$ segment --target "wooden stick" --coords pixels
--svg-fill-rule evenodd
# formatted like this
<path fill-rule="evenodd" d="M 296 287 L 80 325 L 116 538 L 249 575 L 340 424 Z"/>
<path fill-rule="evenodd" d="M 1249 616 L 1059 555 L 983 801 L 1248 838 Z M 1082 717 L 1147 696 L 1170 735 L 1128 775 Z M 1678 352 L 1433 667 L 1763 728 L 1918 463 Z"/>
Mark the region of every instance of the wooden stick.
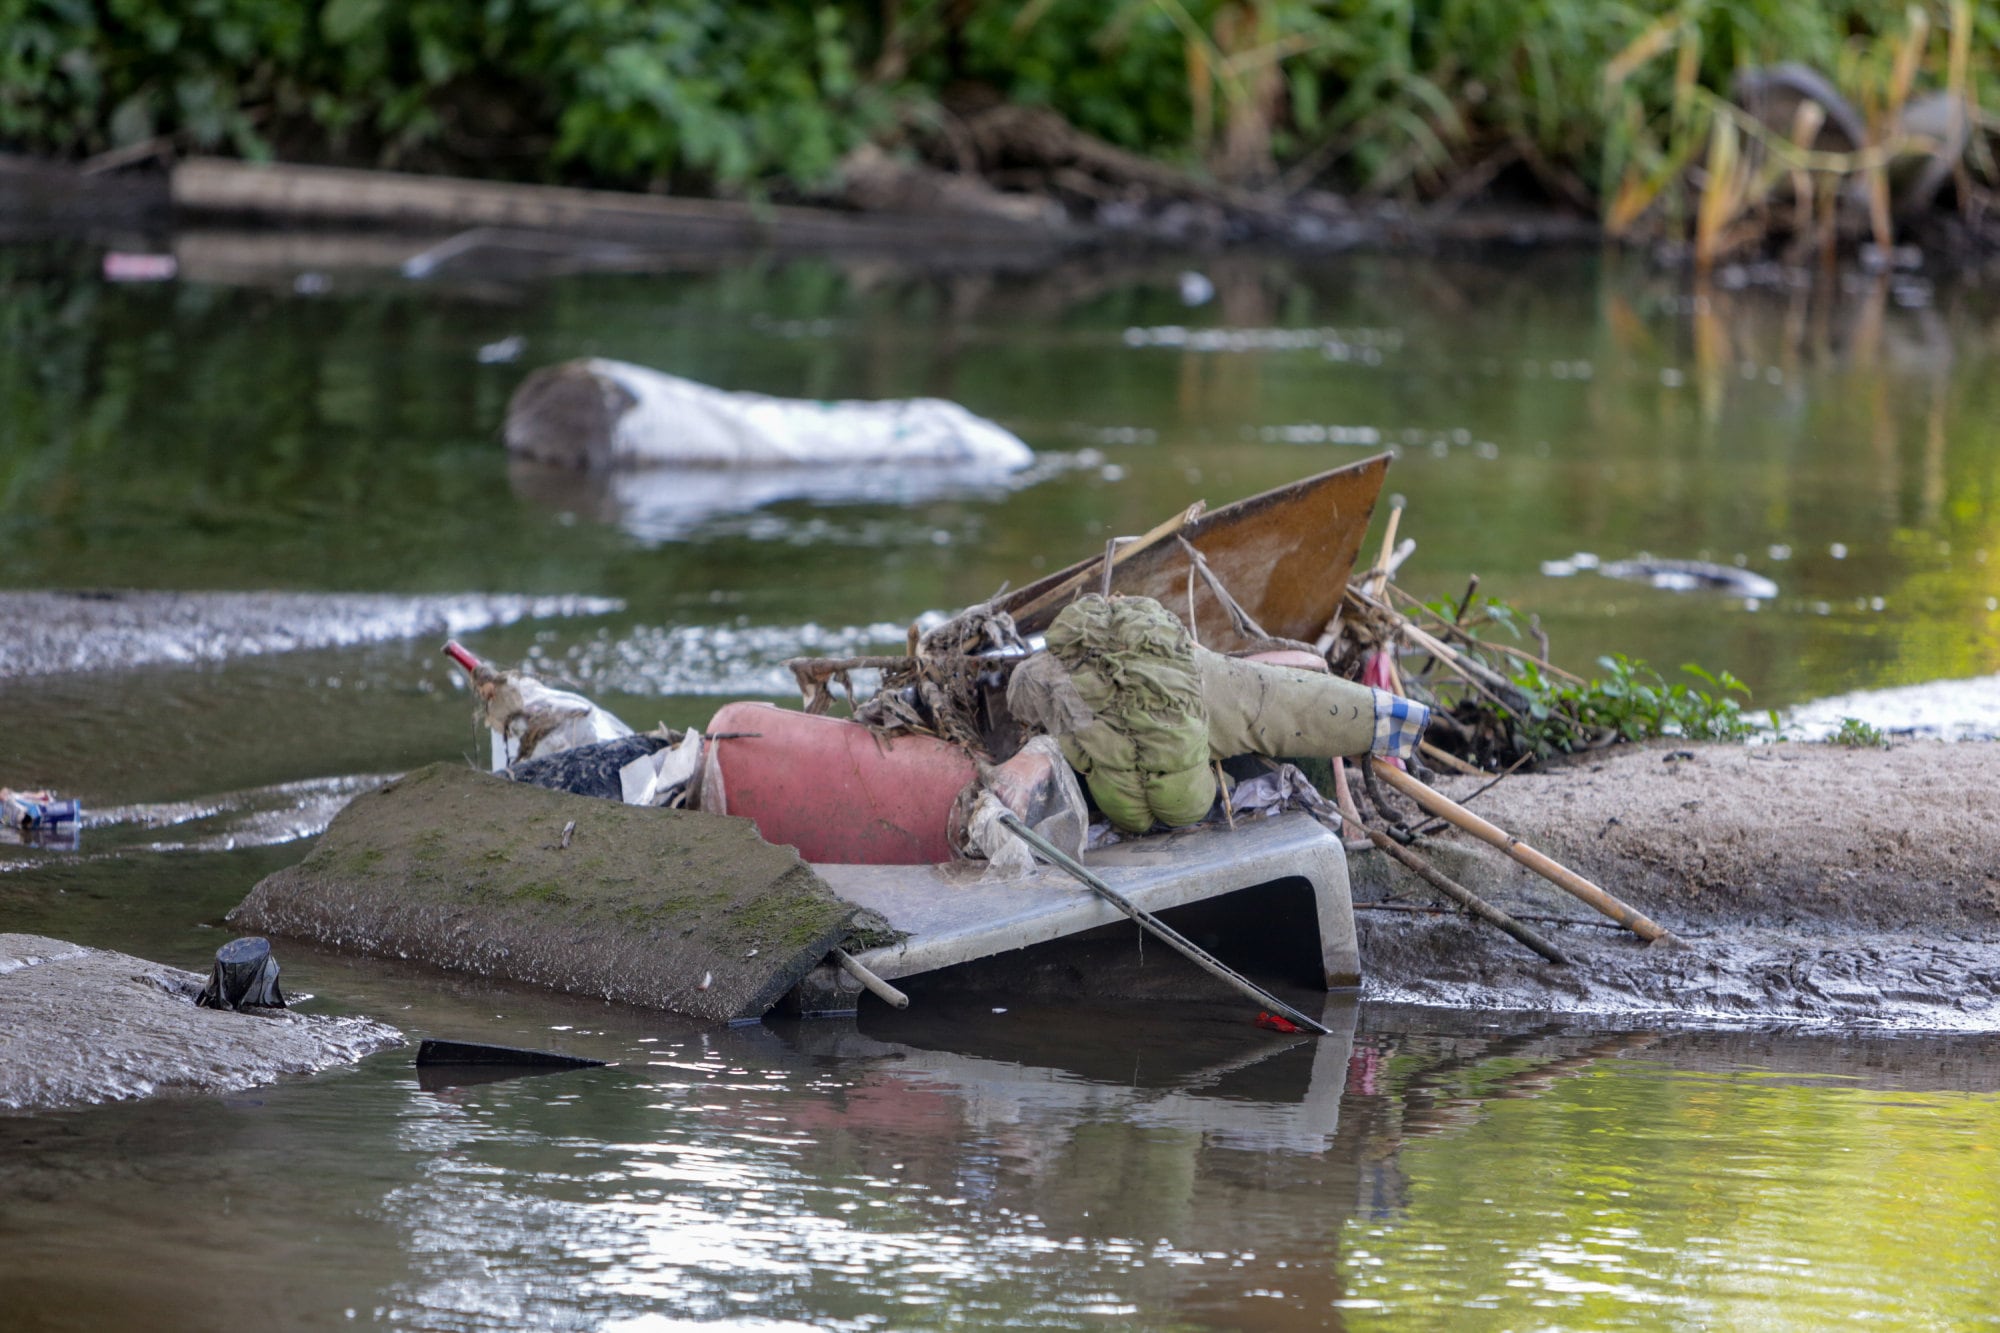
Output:
<path fill-rule="evenodd" d="M 1476 774 L 1488 778 L 1479 787 L 1469 794 L 1459 804 L 1466 806 L 1505 779 L 1512 776 L 1534 757 L 1532 751 L 1521 754 L 1505 771 L 1490 776 L 1480 769 Z M 1448 826 L 1448 821 L 1434 817 L 1414 831 L 1414 836 L 1421 838 Z"/>
<path fill-rule="evenodd" d="M 1380 831 L 1350 818 L 1350 822 L 1377 847 L 1477 917 L 1500 929 L 1534 952 L 1552 963 L 1566 965 L 1570 962 L 1555 944 L 1437 870 L 1430 862 Z"/>
<path fill-rule="evenodd" d="M 1398 627 L 1400 633 L 1414 644 L 1463 674 L 1477 678 L 1478 682 L 1495 691 L 1519 689 L 1497 673 L 1460 653 L 1404 618 Z"/>
<path fill-rule="evenodd" d="M 907 1009 L 910 1002 L 909 997 L 859 962 L 845 950 L 835 947 L 830 952 L 837 964 L 869 991 L 896 1009 Z"/>
<path fill-rule="evenodd" d="M 1140 552 L 1177 533 L 1201 515 L 1205 509 L 1205 501 L 1196 501 L 1185 510 L 1128 543 L 1108 557 L 1108 563 L 1093 562 L 1077 573 L 1011 613 L 1017 622 L 1045 608 L 1073 595 L 1092 576 L 1122 563 Z"/>
<path fill-rule="evenodd" d="M 1411 594 L 1400 588 L 1393 588 L 1389 590 L 1426 616 L 1438 622 L 1447 634 L 1456 634 L 1482 650 L 1491 651 L 1533 662 L 1545 672 L 1575 684 L 1585 684 L 1584 679 L 1525 650 L 1503 643 L 1476 639 L 1461 625 L 1440 615 Z M 1384 607 L 1385 611 L 1394 613 L 1392 608 Z"/>
<path fill-rule="evenodd" d="M 1390 559 L 1395 546 L 1396 535 L 1404 507 L 1402 500 L 1400 496 L 1392 498 L 1392 506 L 1386 524 L 1379 556 L 1369 575 L 1368 581 L 1375 596 L 1380 596 L 1390 576 Z"/>
<path fill-rule="evenodd" d="M 1512 858 L 1650 942 L 1671 936 L 1669 931 L 1599 887 L 1405 773 L 1373 757 L 1371 767 L 1375 775 L 1418 803 L 1420 807 L 1503 851 Z"/>
<path fill-rule="evenodd" d="M 1175 538 L 1183 549 L 1190 563 L 1189 583 L 1190 631 L 1194 629 L 1193 581 L 1195 574 L 1199 574 L 1224 610 L 1239 636 L 1260 643 L 1259 651 L 1277 647 L 1313 652 L 1313 646 L 1300 641 L 1273 635 L 1263 628 L 1233 596 L 1212 569 L 1201 552 L 1182 535 Z"/>
<path fill-rule="evenodd" d="M 1088 869 L 1037 834 L 1014 814 L 1004 811 L 999 816 L 999 822 L 1029 845 L 1033 850 L 1113 904 L 1142 927 L 1219 979 L 1269 1009 L 1316 1033 L 1330 1036 L 1330 1029 L 1251 982 L 1157 918 L 1134 905 Z"/>
<path fill-rule="evenodd" d="M 1488 778 L 1491 774 L 1426 741 L 1420 741 L 1418 748 L 1425 757 L 1435 761 L 1463 775 Z"/>
<path fill-rule="evenodd" d="M 1444 644 L 1389 607 L 1351 584 L 1346 591 L 1346 597 L 1354 600 L 1362 607 L 1389 618 L 1398 633 L 1445 665 L 1469 685 L 1477 693 L 1496 706 L 1510 712 L 1514 711 L 1496 691 L 1519 693 L 1518 688 L 1490 669 Z"/>

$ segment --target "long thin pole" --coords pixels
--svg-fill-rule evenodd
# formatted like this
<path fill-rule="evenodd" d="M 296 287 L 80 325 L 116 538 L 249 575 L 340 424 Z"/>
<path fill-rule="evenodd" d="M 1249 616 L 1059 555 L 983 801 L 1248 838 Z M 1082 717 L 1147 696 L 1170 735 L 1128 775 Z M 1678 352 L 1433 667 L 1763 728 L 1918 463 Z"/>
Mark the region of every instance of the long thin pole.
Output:
<path fill-rule="evenodd" d="M 1330 1036 L 1330 1029 L 1251 982 L 1149 913 L 1135 905 L 1078 862 L 1034 832 L 1012 812 L 1003 812 L 999 817 L 1001 823 L 1043 857 L 1106 899 L 1145 929 L 1213 975 L 1246 996 L 1318 1034 Z"/>
<path fill-rule="evenodd" d="M 1493 846 L 1649 942 L 1671 935 L 1666 929 L 1585 878 L 1377 757 L 1370 760 L 1376 776 L 1417 802 L 1419 806 Z"/>
<path fill-rule="evenodd" d="M 1199 501 L 1108 555 L 1104 560 L 1093 563 L 1011 613 L 1018 622 L 1046 607 L 1073 595 L 1082 588 L 1093 574 L 1105 574 L 1132 557 L 1180 531 L 1201 515 L 1205 508 L 1204 502 Z"/>
<path fill-rule="evenodd" d="M 1383 833 L 1354 819 L 1349 821 L 1379 849 L 1399 862 L 1472 914 L 1506 933 L 1543 958 L 1555 964 L 1567 965 L 1569 960 L 1557 947 L 1540 934 L 1443 874 L 1427 860 Z"/>

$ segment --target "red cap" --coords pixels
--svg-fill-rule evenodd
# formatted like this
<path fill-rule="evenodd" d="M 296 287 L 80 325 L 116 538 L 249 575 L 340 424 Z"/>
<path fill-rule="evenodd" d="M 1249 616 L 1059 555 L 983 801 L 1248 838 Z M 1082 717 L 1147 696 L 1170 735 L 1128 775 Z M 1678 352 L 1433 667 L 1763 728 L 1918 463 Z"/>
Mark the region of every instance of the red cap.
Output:
<path fill-rule="evenodd" d="M 478 658 L 471 653 L 454 639 L 447 642 L 443 650 L 446 655 L 450 657 L 470 675 L 476 674 L 482 665 Z"/>

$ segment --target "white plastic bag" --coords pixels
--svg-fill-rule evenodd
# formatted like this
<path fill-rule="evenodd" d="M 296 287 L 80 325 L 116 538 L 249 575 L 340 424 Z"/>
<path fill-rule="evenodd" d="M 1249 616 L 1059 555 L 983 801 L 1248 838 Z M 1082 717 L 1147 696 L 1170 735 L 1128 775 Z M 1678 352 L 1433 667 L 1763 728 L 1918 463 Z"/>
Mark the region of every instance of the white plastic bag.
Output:
<path fill-rule="evenodd" d="M 631 761 L 620 769 L 622 799 L 626 805 L 655 806 L 666 804 L 692 780 L 700 767 L 703 750 L 703 736 L 697 729 L 690 728 L 675 745 Z"/>
<path fill-rule="evenodd" d="M 551 687 L 525 673 L 499 670 L 477 658 L 454 640 L 447 643 L 444 651 L 467 672 L 481 707 L 477 715 L 491 731 L 491 771 L 498 772 L 518 762 L 633 734 L 629 726 L 582 695 Z"/>

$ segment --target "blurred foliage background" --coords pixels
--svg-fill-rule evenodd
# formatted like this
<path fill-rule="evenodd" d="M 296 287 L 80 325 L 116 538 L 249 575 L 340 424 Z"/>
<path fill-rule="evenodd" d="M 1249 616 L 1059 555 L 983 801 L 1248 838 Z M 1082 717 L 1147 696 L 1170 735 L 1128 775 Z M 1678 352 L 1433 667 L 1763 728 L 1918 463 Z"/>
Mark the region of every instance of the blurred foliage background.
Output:
<path fill-rule="evenodd" d="M 797 195 L 829 183 L 844 152 L 867 140 L 891 142 L 993 100 L 1047 107 L 1109 142 L 1239 184 L 1357 189 L 1433 199 L 1483 186 L 1504 170 L 1577 207 L 1650 205 L 1714 134 L 1705 109 L 1747 68 L 1794 60 L 1823 74 L 1884 134 L 1905 98 L 1948 88 L 1971 110 L 1990 105 L 2000 70 L 2000 5 L 1959 0 L 1872 0 L 1600 3 L 1576 0 L 1127 0 L 1109 5 L 1078 0 L 861 0 L 745 6 L 714 0 L 396 0 L 0 0 L 0 143 L 45 153 L 94 154 L 167 136 L 179 148 L 633 187 Z"/>

